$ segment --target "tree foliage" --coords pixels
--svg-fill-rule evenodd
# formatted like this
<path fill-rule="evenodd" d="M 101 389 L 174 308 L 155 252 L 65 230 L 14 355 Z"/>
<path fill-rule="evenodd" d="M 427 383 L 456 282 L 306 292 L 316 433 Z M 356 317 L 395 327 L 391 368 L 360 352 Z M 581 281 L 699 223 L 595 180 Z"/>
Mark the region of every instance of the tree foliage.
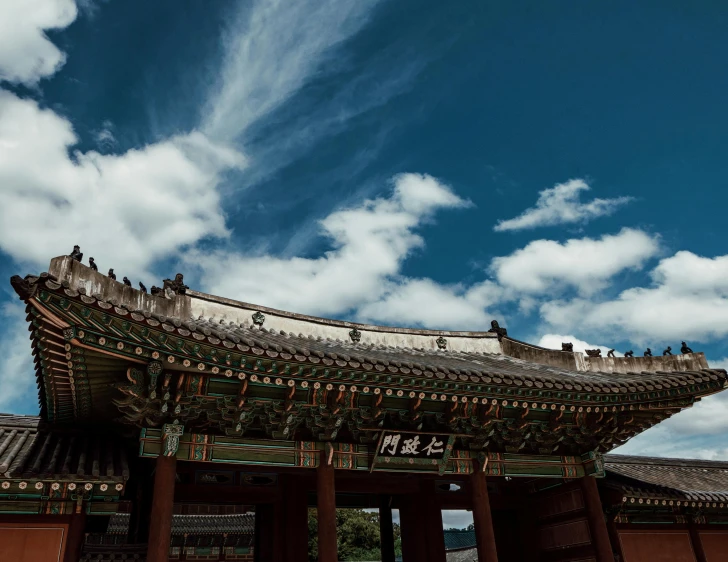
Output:
<path fill-rule="evenodd" d="M 361 509 L 337 509 L 337 541 L 338 559 L 343 562 L 375 561 L 381 559 L 380 548 L 379 514 L 367 512 Z M 309 509 L 308 521 L 309 533 L 309 561 L 314 562 L 318 560 L 318 540 L 317 531 L 318 523 L 316 509 Z M 394 523 L 395 554 L 401 556 L 401 545 L 400 526 Z"/>

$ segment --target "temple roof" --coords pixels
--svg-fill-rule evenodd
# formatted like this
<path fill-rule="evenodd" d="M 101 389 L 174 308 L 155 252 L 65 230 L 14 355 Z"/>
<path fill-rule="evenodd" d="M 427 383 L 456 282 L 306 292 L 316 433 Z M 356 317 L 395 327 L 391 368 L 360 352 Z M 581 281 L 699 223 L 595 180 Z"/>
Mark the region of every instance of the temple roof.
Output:
<path fill-rule="evenodd" d="M 129 469 L 124 446 L 115 439 L 113 435 L 96 435 L 92 433 L 74 432 L 64 432 L 46 427 L 38 416 L 23 416 L 0 414 L 0 477 L 65 481 L 70 480 L 98 480 L 116 482 L 125 481 L 129 476 Z"/>
<path fill-rule="evenodd" d="M 165 332 L 268 359 L 279 359 L 327 367 L 369 370 L 387 374 L 456 381 L 578 391 L 583 390 L 603 394 L 627 394 L 633 392 L 649 392 L 726 378 L 723 369 L 709 369 L 702 353 L 661 357 L 591 358 L 579 353 L 548 350 L 490 332 L 460 332 L 379 327 L 324 319 L 279 311 L 190 291 L 171 299 L 149 295 L 110 279 L 69 258 L 55 258 L 52 269 L 62 277 L 51 273 L 25 277 L 22 287 L 15 281 L 17 292 L 34 292 L 36 286 L 57 291 L 84 304 L 150 327 L 161 327 Z M 346 329 L 337 337 L 324 337 L 320 329 L 321 325 Z M 273 327 L 278 316 L 288 321 L 278 323 L 284 327 L 296 327 L 305 331 L 294 331 Z M 93 292 L 89 285 L 95 286 L 101 277 L 101 292 Z M 251 308 L 261 315 L 257 321 L 247 314 Z M 261 310 L 277 316 L 267 322 Z M 218 313 L 216 317 L 192 314 L 197 312 Z M 366 338 L 366 331 L 372 331 L 378 337 Z M 360 334 L 349 336 L 348 330 L 356 330 Z"/>
<path fill-rule="evenodd" d="M 121 411 L 127 423 L 154 428 L 178 418 L 202 431 L 220 431 L 230 435 L 256 430 L 276 439 L 290 439 L 304 421 L 310 438 L 335 439 L 344 419 L 355 440 L 375 436 L 385 417 L 402 428 L 456 433 L 472 447 L 497 446 L 504 451 L 581 454 L 589 450 L 606 451 L 700 399 L 725 388 L 726 371 L 709 368 L 703 353 L 658 357 L 591 357 L 569 351 L 546 350 L 508 337 L 496 323 L 490 332 L 458 332 L 372 326 L 305 316 L 195 292 L 182 287 L 180 279 L 168 283 L 165 290 L 149 295 L 94 271 L 68 256 L 52 259 L 49 273 L 10 280 L 18 295 L 26 304 L 41 401 L 41 418 L 53 421 L 93 420 L 112 421 Z"/>
<path fill-rule="evenodd" d="M 614 477 L 611 483 L 618 485 L 627 498 L 678 500 L 721 502 L 728 502 L 728 461 L 710 461 L 695 459 L 682 459 L 630 456 L 609 454 L 605 456 L 605 467 L 608 477 Z"/>

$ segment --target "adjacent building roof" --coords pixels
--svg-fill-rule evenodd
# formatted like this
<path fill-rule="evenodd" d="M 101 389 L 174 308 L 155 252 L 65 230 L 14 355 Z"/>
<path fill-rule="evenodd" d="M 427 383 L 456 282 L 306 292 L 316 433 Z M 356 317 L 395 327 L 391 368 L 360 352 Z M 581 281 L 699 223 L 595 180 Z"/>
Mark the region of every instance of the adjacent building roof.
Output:
<path fill-rule="evenodd" d="M 125 481 L 129 476 L 129 468 L 124 445 L 116 440 L 112 435 L 101 435 L 90 433 L 68 432 L 45 427 L 40 418 L 35 416 L 23 416 L 0 414 L 0 477 L 46 480 L 84 480 Z"/>
<path fill-rule="evenodd" d="M 682 500 L 710 502 L 728 502 L 728 461 L 709 461 L 694 459 L 678 459 L 615 455 L 605 455 L 605 467 L 608 477 L 612 477 L 612 482 L 620 487 L 627 498 Z"/>
<path fill-rule="evenodd" d="M 253 535 L 255 528 L 255 513 L 252 511 L 243 513 L 206 515 L 200 514 L 173 514 L 171 535 Z M 124 535 L 128 533 L 130 514 L 126 513 L 116 513 L 111 516 L 107 530 L 107 534 L 119 534 Z"/>
<path fill-rule="evenodd" d="M 460 530 L 454 529 L 444 530 L 444 535 L 445 547 L 447 551 L 453 551 L 474 548 L 476 544 L 475 530 L 471 529 L 464 529 Z"/>

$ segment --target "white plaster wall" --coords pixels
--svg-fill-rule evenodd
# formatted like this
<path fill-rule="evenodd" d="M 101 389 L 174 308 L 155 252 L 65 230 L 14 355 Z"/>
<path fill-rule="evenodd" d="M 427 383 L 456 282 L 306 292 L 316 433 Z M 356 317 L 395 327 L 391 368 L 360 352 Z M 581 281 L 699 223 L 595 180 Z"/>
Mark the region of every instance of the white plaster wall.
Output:
<path fill-rule="evenodd" d="M 193 318 L 203 317 L 207 319 L 212 318 L 242 324 L 249 327 L 253 325 L 252 316 L 256 311 L 261 310 L 265 316 L 264 328 L 309 336 L 350 341 L 349 332 L 355 324 L 351 324 L 324 319 L 319 322 L 311 318 L 298 318 L 276 314 L 267 310 L 241 304 L 235 306 L 191 297 L 191 314 Z M 407 348 L 420 348 L 438 350 L 436 339 L 441 335 L 446 338 L 448 350 L 455 351 L 500 354 L 502 349 L 495 334 L 483 333 L 465 336 L 445 331 L 428 331 L 424 335 L 422 330 L 411 330 L 395 328 L 389 330 L 385 327 L 377 326 L 376 331 L 367 329 L 366 325 L 355 325 L 361 333 L 361 345 L 370 344 Z"/>

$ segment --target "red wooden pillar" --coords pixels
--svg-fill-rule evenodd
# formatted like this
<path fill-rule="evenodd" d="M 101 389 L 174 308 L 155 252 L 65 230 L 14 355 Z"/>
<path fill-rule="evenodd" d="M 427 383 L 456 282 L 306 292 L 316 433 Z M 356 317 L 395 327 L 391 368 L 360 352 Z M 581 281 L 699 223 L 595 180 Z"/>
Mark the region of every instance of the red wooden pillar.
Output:
<path fill-rule="evenodd" d="M 493 524 L 485 473 L 476 461 L 474 464 L 474 471 L 470 479 L 472 491 L 472 506 L 474 527 L 476 538 L 478 557 L 479 562 L 497 562 L 498 558 Z"/>
<path fill-rule="evenodd" d="M 255 523 L 254 562 L 268 562 L 275 560 L 274 553 L 275 512 L 273 504 L 261 504 L 255 506 Z"/>
<path fill-rule="evenodd" d="M 436 493 L 436 482 L 432 480 L 422 482 L 421 491 L 423 514 L 426 525 L 426 532 L 425 537 L 429 562 L 446 562 L 446 554 L 444 540 L 444 534 L 441 508 Z"/>
<path fill-rule="evenodd" d="M 421 498 L 417 495 L 413 494 L 402 497 L 399 511 L 400 517 L 403 562 L 425 562 L 428 560 L 427 555 L 427 544 L 425 538 L 426 528 L 424 524 L 423 512 Z"/>
<path fill-rule="evenodd" d="M 613 516 L 610 516 L 607 522 L 607 526 L 609 537 L 613 552 L 619 556 L 619 560 L 624 560 L 624 555 L 622 551 L 621 544 L 619 537 L 619 530 L 617 529 L 615 520 Z"/>
<path fill-rule="evenodd" d="M 691 523 L 689 527 L 689 531 L 692 548 L 696 558 L 696 562 L 708 562 L 706 555 L 704 551 L 703 547 L 699 533 L 694 524 Z"/>
<path fill-rule="evenodd" d="M 319 562 L 338 562 L 338 557 L 337 549 L 336 516 L 335 485 L 334 470 L 325 451 L 321 451 L 319 465 L 317 469 L 317 504 L 318 526 L 318 540 Z"/>
<path fill-rule="evenodd" d="M 81 511 L 71 516 L 69 525 L 64 558 L 64 562 L 77 562 L 80 560 L 85 537 L 86 512 L 82 509 Z"/>
<path fill-rule="evenodd" d="M 614 558 L 599 494 L 595 477 L 590 476 L 580 477 L 580 485 L 585 505 L 589 527 L 592 538 L 592 545 L 594 549 L 597 562 L 613 562 Z"/>
<path fill-rule="evenodd" d="M 170 548 L 176 468 L 176 456 L 159 456 L 156 461 L 156 470 L 154 480 L 154 488 L 150 522 L 147 562 L 167 562 Z"/>
<path fill-rule="evenodd" d="M 285 543 L 286 553 L 285 558 L 286 562 L 308 562 L 308 514 L 307 491 L 306 487 L 298 475 L 289 474 L 284 476 L 285 480 L 284 484 L 285 520 Z"/>

